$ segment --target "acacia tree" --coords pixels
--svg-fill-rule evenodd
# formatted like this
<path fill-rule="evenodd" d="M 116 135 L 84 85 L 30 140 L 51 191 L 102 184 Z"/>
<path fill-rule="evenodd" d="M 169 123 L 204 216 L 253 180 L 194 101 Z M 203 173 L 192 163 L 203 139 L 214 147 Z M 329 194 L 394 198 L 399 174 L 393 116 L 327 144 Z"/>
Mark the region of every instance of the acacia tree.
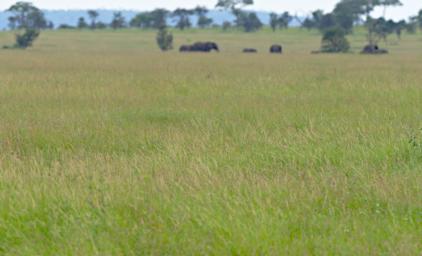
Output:
<path fill-rule="evenodd" d="M 251 12 L 244 12 L 240 10 L 234 13 L 236 13 L 236 25 L 243 28 L 245 32 L 253 32 L 259 30 L 263 25 L 256 14 L 257 13 Z"/>
<path fill-rule="evenodd" d="M 97 19 L 99 15 L 99 13 L 97 11 L 93 10 L 88 10 L 88 16 L 90 17 L 91 21 L 91 29 L 96 29 L 97 27 Z"/>
<path fill-rule="evenodd" d="M 89 26 L 85 20 L 85 18 L 84 17 L 80 17 L 78 20 L 77 27 L 80 29 L 84 29 L 89 27 L 87 26 Z"/>
<path fill-rule="evenodd" d="M 284 28 L 288 28 L 288 27 L 290 23 L 293 19 L 293 15 L 292 17 L 289 12 L 284 12 L 283 14 L 279 15 L 278 15 L 275 13 L 270 13 L 270 26 L 274 32 L 277 28 L 279 28 L 283 29 Z"/>
<path fill-rule="evenodd" d="M 395 25 L 393 26 L 391 22 L 387 23 L 384 18 L 380 19 L 375 19 L 371 17 L 372 11 L 377 7 L 384 7 L 384 15 L 385 17 L 387 7 L 401 5 L 400 0 L 341 0 L 336 6 L 333 13 L 337 26 L 342 28 L 346 32 L 351 32 L 355 23 L 360 20 L 362 16 L 365 16 L 365 25 L 368 31 L 367 37 L 369 48 L 374 48 L 379 40 L 387 37 L 385 36 L 395 30 L 398 35 L 401 34 L 401 27 Z"/>
<path fill-rule="evenodd" d="M 401 6 L 402 4 L 403 3 L 399 0 L 379 0 L 379 2 L 378 4 L 384 8 L 383 12 L 383 16 L 384 18 L 386 17 L 387 9 L 388 7 L 393 6 Z"/>
<path fill-rule="evenodd" d="M 242 11 L 242 8 L 249 5 L 251 5 L 255 2 L 252 0 L 219 0 L 216 7 L 221 8 L 228 10 L 231 10 L 233 14 L 236 18 L 235 22 L 238 27 L 242 27 L 246 32 L 250 32 L 255 31 L 261 28 L 262 24 L 255 12 L 248 12 Z"/>
<path fill-rule="evenodd" d="M 289 12 L 284 12 L 283 15 L 282 13 L 278 19 L 278 23 L 281 29 L 282 28 L 288 28 L 290 23 L 293 19 L 293 15 L 292 17 Z"/>
<path fill-rule="evenodd" d="M 174 10 L 172 14 L 171 15 L 172 17 L 177 18 L 177 22 L 176 27 L 180 29 L 180 30 L 184 30 L 185 28 L 189 28 L 192 26 L 189 16 L 194 14 L 194 11 L 192 10 L 185 9 L 181 8 L 177 8 L 179 9 Z"/>
<path fill-rule="evenodd" d="M 46 20 L 42 11 L 36 7 L 32 3 L 26 2 L 17 2 L 8 9 L 6 10 L 12 13 L 13 16 L 9 17 L 9 25 L 11 29 L 23 29 L 23 31 L 16 33 L 16 43 L 11 47 L 6 45 L 5 48 L 18 48 L 25 49 L 31 46 L 35 40 L 39 37 L 40 33 L 40 29 L 48 28 L 50 24 Z"/>
<path fill-rule="evenodd" d="M 371 48 L 375 48 L 378 42 L 383 36 L 382 27 L 383 27 L 382 22 L 384 22 L 380 19 L 373 19 L 370 14 L 376 6 L 379 6 L 381 0 L 362 0 L 362 6 L 363 6 L 365 10 L 366 18 L 365 25 L 368 31 L 367 37 L 368 45 Z"/>
<path fill-rule="evenodd" d="M 417 24 L 417 25 L 422 31 L 422 10 L 420 10 L 418 14 L 414 19 Z"/>
<path fill-rule="evenodd" d="M 153 19 L 150 13 L 148 12 L 144 12 L 136 15 L 130 22 L 130 26 L 133 27 L 142 28 L 144 29 L 151 28 L 153 23 Z"/>
<path fill-rule="evenodd" d="M 198 17 L 197 25 L 199 28 L 203 28 L 208 27 L 213 23 L 213 19 L 210 18 L 206 16 L 209 11 L 206 7 L 197 6 L 194 10 L 194 12 Z"/>
<path fill-rule="evenodd" d="M 146 29 L 150 28 L 159 29 L 166 26 L 167 24 L 167 16 L 168 18 L 170 12 L 168 10 L 164 9 L 155 9 L 155 10 L 148 12 L 143 12 L 136 15 L 129 23 L 131 27 L 134 27 Z"/>
<path fill-rule="evenodd" d="M 333 14 L 338 25 L 340 27 L 347 33 L 352 32 L 354 24 L 360 20 L 362 15 L 366 14 L 368 8 L 363 1 L 359 0 L 343 0 L 337 3 L 333 11 Z"/>
<path fill-rule="evenodd" d="M 8 25 L 11 30 L 15 30 L 17 27 L 17 21 L 16 17 L 12 16 L 8 18 L 8 23 L 9 21 Z"/>
<path fill-rule="evenodd" d="M 276 29 L 277 29 L 278 25 L 278 15 L 275 13 L 270 13 L 270 22 L 269 24 L 271 28 L 273 31 L 274 33 Z"/>
<path fill-rule="evenodd" d="M 113 18 L 110 24 L 110 26 L 114 29 L 124 28 L 126 24 L 126 22 L 124 17 L 121 12 L 116 12 L 113 14 Z"/>
<path fill-rule="evenodd" d="M 231 10 L 235 9 L 239 9 L 248 5 L 251 5 L 255 2 L 252 0 L 218 0 L 216 7 L 218 7 L 226 9 L 231 9 Z"/>
<path fill-rule="evenodd" d="M 159 8 L 152 11 L 148 14 L 151 16 L 152 24 L 152 28 L 159 29 L 167 26 L 167 17 L 168 17 L 170 12 L 168 10 Z"/>
<path fill-rule="evenodd" d="M 9 17 L 9 21 L 11 29 L 43 29 L 48 27 L 48 23 L 44 16 L 43 12 L 31 3 L 27 2 L 17 2 L 8 9 L 7 8 L 7 12 L 11 12 L 13 16 Z"/>
<path fill-rule="evenodd" d="M 321 21 L 324 15 L 324 12 L 321 10 L 316 10 L 312 12 L 310 17 L 307 17 L 302 23 L 301 21 L 302 27 L 309 29 L 307 30 L 314 29 L 319 29 L 321 25 Z"/>

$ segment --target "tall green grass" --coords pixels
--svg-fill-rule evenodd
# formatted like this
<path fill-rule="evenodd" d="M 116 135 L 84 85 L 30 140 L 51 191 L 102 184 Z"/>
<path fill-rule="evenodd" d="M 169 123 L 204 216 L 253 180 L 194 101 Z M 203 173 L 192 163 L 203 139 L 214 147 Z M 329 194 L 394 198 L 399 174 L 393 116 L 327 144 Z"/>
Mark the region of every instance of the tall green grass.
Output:
<path fill-rule="evenodd" d="M 422 76 L 422 48 L 420 35 L 406 36 L 400 44 L 388 46 L 392 52 L 389 56 L 333 55 L 310 55 L 309 51 L 319 47 L 319 36 L 302 31 L 247 34 L 190 31 L 176 34 L 177 44 L 208 39 L 218 41 L 223 53 L 206 55 L 196 54 L 160 53 L 154 44 L 154 33 L 133 31 L 75 32 L 45 32 L 32 50 L 23 51 L 0 51 L 0 84 L 0 254 L 9 255 L 419 255 L 422 251 Z M 287 52 L 282 56 L 272 56 L 263 51 L 273 42 L 282 42 Z M 239 54 L 242 47 L 256 47 L 262 52 L 254 56 Z M 357 34 L 350 38 L 356 50 L 363 44 L 363 35 Z M 0 42 L 5 44 L 12 38 L 10 34 L 1 34 Z"/>

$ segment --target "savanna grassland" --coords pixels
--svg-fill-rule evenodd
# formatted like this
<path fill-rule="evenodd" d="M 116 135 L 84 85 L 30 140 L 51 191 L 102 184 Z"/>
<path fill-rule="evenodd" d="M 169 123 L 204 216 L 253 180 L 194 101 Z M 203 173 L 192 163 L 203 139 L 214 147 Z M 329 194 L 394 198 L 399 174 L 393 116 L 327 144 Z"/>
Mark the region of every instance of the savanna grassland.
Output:
<path fill-rule="evenodd" d="M 5 255 L 422 255 L 422 35 L 405 35 L 400 43 L 392 37 L 386 47 L 392 52 L 385 56 L 363 56 L 357 53 L 364 44 L 364 36 L 361 32 L 351 37 L 354 54 L 328 55 L 310 55 L 310 51 L 319 48 L 318 33 L 293 30 L 274 33 L 268 31 L 250 34 L 233 32 L 199 31 L 175 32 L 176 46 L 200 40 L 215 40 L 223 50 L 218 54 L 180 54 L 176 51 L 163 53 L 155 46 L 155 32 L 125 31 L 76 31 L 44 32 L 33 48 L 28 50 L 0 50 L 0 254 Z M 269 45 L 276 42 L 284 44 L 286 53 L 280 56 L 266 54 Z M 0 36 L 0 44 L 12 44 L 14 35 L 4 32 Z M 255 55 L 240 54 L 242 47 L 255 47 L 261 51 Z"/>

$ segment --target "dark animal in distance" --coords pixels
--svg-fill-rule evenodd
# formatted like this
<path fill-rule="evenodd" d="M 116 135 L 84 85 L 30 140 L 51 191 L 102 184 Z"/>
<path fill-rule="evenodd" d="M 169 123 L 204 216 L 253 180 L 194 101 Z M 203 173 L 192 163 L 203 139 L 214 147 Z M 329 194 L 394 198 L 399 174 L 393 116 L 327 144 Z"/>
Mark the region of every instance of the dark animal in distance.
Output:
<path fill-rule="evenodd" d="M 388 50 L 379 48 L 378 45 L 366 45 L 362 51 L 361 53 L 364 54 L 387 54 L 388 52 Z"/>
<path fill-rule="evenodd" d="M 191 45 L 182 45 L 179 49 L 180 52 L 208 52 L 215 51 L 219 52 L 219 48 L 217 44 L 213 42 L 197 42 Z"/>
<path fill-rule="evenodd" d="M 243 53 L 257 53 L 258 51 L 256 49 L 252 48 L 245 48 L 244 50 L 243 48 Z"/>
<path fill-rule="evenodd" d="M 190 45 L 182 45 L 179 49 L 180 52 L 186 52 L 190 51 L 191 47 Z"/>
<path fill-rule="evenodd" d="M 272 45 L 270 48 L 270 53 L 273 53 L 282 54 L 283 49 L 281 45 Z"/>

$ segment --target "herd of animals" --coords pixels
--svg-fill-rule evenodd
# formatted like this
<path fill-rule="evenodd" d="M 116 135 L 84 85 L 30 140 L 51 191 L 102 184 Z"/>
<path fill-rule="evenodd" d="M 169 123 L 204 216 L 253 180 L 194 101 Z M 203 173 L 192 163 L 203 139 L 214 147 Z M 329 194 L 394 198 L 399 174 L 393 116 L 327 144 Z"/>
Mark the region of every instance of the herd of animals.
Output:
<path fill-rule="evenodd" d="M 182 45 L 179 49 L 180 52 L 210 52 L 215 51 L 219 52 L 219 48 L 217 44 L 214 42 L 196 42 L 196 43 L 189 45 Z M 270 53 L 275 53 L 280 54 L 284 51 L 281 45 L 272 45 L 270 48 Z M 246 48 L 242 50 L 245 53 L 257 53 L 257 50 L 253 48 Z"/>
<path fill-rule="evenodd" d="M 196 42 L 196 43 L 189 45 L 182 45 L 179 49 L 180 52 L 210 52 L 214 51 L 219 52 L 219 48 L 217 44 L 214 42 Z M 388 53 L 388 51 L 384 49 L 378 47 L 378 45 L 369 45 L 365 46 L 361 53 L 366 54 L 384 54 Z M 278 54 L 282 54 L 283 50 L 282 46 L 277 44 L 275 44 L 270 47 L 269 52 L 272 53 Z M 257 49 L 253 48 L 244 48 L 242 52 L 245 53 L 258 53 Z M 320 53 L 320 51 L 314 51 L 310 53 Z"/>

